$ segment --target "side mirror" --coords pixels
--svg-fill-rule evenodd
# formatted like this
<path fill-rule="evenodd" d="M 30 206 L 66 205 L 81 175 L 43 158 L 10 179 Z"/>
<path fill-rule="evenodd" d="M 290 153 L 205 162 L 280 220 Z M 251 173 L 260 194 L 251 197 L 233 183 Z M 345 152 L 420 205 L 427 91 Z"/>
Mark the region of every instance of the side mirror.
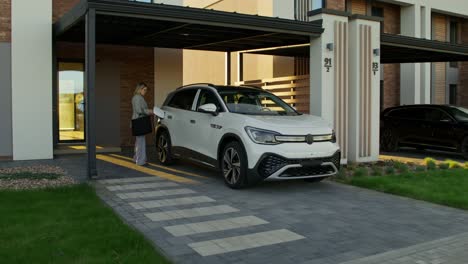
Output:
<path fill-rule="evenodd" d="M 212 115 L 217 115 L 217 108 L 215 104 L 209 103 L 210 104 L 205 104 L 198 107 L 198 111 L 200 112 L 214 114 Z"/>
<path fill-rule="evenodd" d="M 155 106 L 153 109 L 153 111 L 154 115 L 155 115 L 160 118 L 163 119 L 165 118 L 165 112 L 161 109 Z"/>

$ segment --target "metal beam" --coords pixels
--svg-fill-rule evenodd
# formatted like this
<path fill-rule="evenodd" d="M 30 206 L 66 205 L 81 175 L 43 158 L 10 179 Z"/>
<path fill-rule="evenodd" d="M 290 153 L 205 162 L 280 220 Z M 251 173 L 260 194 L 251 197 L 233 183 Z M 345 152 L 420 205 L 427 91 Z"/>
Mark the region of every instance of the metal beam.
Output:
<path fill-rule="evenodd" d="M 87 157 L 87 172 L 88 178 L 92 178 L 93 176 L 97 176 L 96 159 L 96 109 L 95 90 L 96 68 L 96 10 L 91 8 L 88 11 L 86 15 L 85 57 L 85 94 L 86 124 L 86 135 Z"/>
<path fill-rule="evenodd" d="M 230 85 L 231 83 L 231 52 L 226 52 L 225 55 L 225 83 L 226 85 Z"/>
<path fill-rule="evenodd" d="M 240 52 L 238 52 L 237 55 L 237 82 L 242 82 L 243 80 L 243 56 L 244 54 Z"/>

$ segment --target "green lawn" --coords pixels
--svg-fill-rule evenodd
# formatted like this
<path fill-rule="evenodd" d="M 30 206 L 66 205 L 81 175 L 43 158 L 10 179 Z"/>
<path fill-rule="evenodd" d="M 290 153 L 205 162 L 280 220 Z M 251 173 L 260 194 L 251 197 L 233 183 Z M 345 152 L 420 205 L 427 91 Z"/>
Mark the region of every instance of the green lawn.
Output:
<path fill-rule="evenodd" d="M 164 258 L 160 256 L 143 236 L 126 225 L 107 207 L 97 197 L 92 187 L 85 185 L 52 189 L 28 191 L 0 191 L 0 263 L 169 263 Z"/>
<path fill-rule="evenodd" d="M 357 186 L 384 192 L 417 199 L 448 206 L 468 210 L 468 170 L 464 169 L 452 169 L 450 170 L 440 170 L 416 173 L 408 173 L 396 176 L 377 176 L 353 177 L 343 180 L 338 181 Z"/>

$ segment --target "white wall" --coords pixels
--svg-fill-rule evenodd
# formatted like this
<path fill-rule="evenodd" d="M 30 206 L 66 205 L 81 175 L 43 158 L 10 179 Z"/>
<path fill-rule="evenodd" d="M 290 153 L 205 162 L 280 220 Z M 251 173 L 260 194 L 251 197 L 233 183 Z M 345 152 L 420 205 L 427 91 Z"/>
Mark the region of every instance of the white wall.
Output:
<path fill-rule="evenodd" d="M 43 159 L 49 159 L 53 157 L 52 96 L 52 0 L 44 0 L 26 1 L 14 0 L 12 4 L 12 111 L 13 155 L 14 160 Z"/>

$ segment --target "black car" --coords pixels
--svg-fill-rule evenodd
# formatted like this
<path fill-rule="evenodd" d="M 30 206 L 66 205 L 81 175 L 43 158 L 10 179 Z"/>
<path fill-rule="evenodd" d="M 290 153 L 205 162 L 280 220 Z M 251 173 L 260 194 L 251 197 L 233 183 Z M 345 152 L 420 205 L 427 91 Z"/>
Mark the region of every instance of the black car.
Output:
<path fill-rule="evenodd" d="M 408 105 L 389 108 L 383 111 L 381 115 L 381 129 L 380 142 L 382 150 L 391 152 L 396 151 L 402 146 L 414 147 L 418 149 L 432 149 L 462 153 L 466 160 L 468 157 L 468 109 L 449 105 Z"/>

